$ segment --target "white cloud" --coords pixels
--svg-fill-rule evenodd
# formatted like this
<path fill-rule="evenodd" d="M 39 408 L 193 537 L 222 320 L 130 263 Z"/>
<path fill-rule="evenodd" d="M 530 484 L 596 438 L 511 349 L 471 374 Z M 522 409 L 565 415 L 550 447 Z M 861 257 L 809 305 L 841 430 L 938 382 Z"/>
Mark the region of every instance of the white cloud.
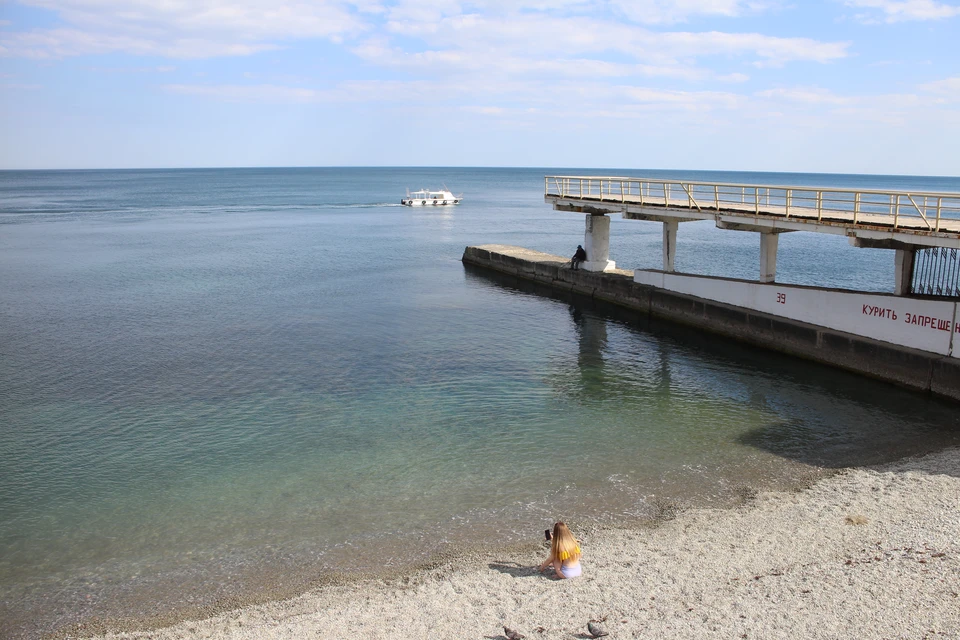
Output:
<path fill-rule="evenodd" d="M 735 17 L 748 13 L 757 12 L 767 8 L 767 3 L 754 2 L 743 0 L 611 0 L 610 4 L 632 21 L 645 24 L 670 24 L 685 21 L 694 16 L 712 16 Z"/>
<path fill-rule="evenodd" d="M 320 93 L 311 89 L 270 85 L 199 85 L 171 84 L 162 86 L 163 91 L 176 94 L 206 97 L 228 102 L 270 102 L 293 103 L 316 102 L 320 97 Z"/>
<path fill-rule="evenodd" d="M 707 79 L 714 75 L 709 70 L 678 64 L 667 64 L 659 65 L 636 63 L 612 62 L 586 57 L 573 58 L 539 57 L 534 53 L 512 55 L 495 52 L 480 56 L 474 52 L 459 50 L 427 51 L 408 53 L 381 40 L 370 40 L 353 49 L 354 53 L 364 59 L 379 66 L 444 76 L 453 76 L 464 73 L 479 74 L 494 73 L 501 77 L 530 76 L 556 78 L 587 78 L 591 79 L 627 77 L 666 78 L 677 78 L 691 81 Z M 747 77 L 740 74 L 732 74 L 719 79 L 729 82 L 739 82 Z"/>
<path fill-rule="evenodd" d="M 883 17 L 882 21 L 889 23 L 908 21 L 936 20 L 960 15 L 960 6 L 943 3 L 932 0 L 844 0 L 847 6 L 879 10 Z M 858 18 L 866 22 L 876 22 L 877 18 L 870 14 L 859 14 Z"/>
<path fill-rule="evenodd" d="M 819 87 L 792 87 L 771 89 L 755 92 L 753 98 L 760 113 L 778 113 L 785 117 L 836 125 L 844 122 L 859 126 L 865 123 L 876 123 L 900 127 L 904 126 L 921 117 L 920 113 L 932 105 L 929 100 L 924 100 L 918 95 L 910 93 L 855 95 L 840 95 Z"/>
<path fill-rule="evenodd" d="M 462 3 L 456 0 L 402 0 L 393 5 L 388 11 L 389 18 L 394 21 L 433 22 L 448 16 L 461 14 L 463 10 Z"/>
<path fill-rule="evenodd" d="M 638 105 L 653 106 L 668 108 L 680 108 L 690 110 L 716 110 L 735 109 L 743 104 L 747 100 L 746 96 L 726 92 L 704 91 L 672 91 L 643 87 L 617 87 L 616 92 Z"/>
<path fill-rule="evenodd" d="M 247 85 L 225 84 L 170 84 L 160 87 L 169 93 L 202 97 L 225 102 L 281 103 L 288 104 L 344 102 L 369 103 L 407 103 L 411 104 L 432 103 L 463 95 L 481 95 L 485 88 L 466 85 L 454 85 L 432 82 L 374 81 L 354 81 L 342 83 L 331 89 L 322 89 L 274 84 L 253 84 Z"/>
<path fill-rule="evenodd" d="M 468 113 L 475 113 L 485 115 L 499 116 L 507 113 L 507 110 L 501 107 L 481 106 L 465 106 L 460 108 L 461 110 Z"/>
<path fill-rule="evenodd" d="M 251 44 L 234 42 L 214 41 L 204 38 L 180 38 L 168 39 L 99 33 L 69 28 L 61 28 L 0 35 L 0 51 L 4 51 L 5 55 L 39 59 L 54 59 L 81 55 L 120 52 L 136 55 L 169 57 L 174 58 L 201 58 L 230 55 L 241 56 L 278 48 L 276 45 L 263 43 Z"/>
<path fill-rule="evenodd" d="M 77 55 L 122 52 L 137 55 L 158 55 L 176 58 L 197 58 L 244 55 L 277 48 L 278 42 L 304 38 L 326 38 L 334 40 L 360 32 L 366 27 L 347 2 L 312 3 L 295 0 L 167 0 L 161 3 L 144 0 L 21 0 L 22 3 L 54 11 L 68 26 L 2 34 L 0 44 L 6 55 L 36 58 L 58 58 Z M 370 12 L 373 3 L 361 2 L 359 8 Z"/>
<path fill-rule="evenodd" d="M 701 91 L 672 91 L 651 87 L 628 85 L 611 85 L 598 82 L 513 82 L 492 78 L 479 82 L 389 81 L 360 81 L 346 82 L 324 90 L 269 84 L 248 85 L 172 84 L 161 87 L 167 92 L 200 97 L 227 102 L 263 102 L 288 104 L 345 102 L 402 106 L 429 105 L 433 108 L 445 108 L 484 115 L 582 113 L 638 113 L 687 111 L 707 112 L 739 109 L 748 105 L 751 97 L 727 92 Z M 565 96 L 562 101 L 555 100 L 557 94 Z"/>
<path fill-rule="evenodd" d="M 114 74 L 135 73 L 170 73 L 176 70 L 176 66 L 162 65 L 161 66 L 145 67 L 88 67 L 89 71 L 93 72 Z"/>
<path fill-rule="evenodd" d="M 955 94 L 960 95 L 960 77 L 954 77 L 928 83 L 921 85 L 922 89 L 936 93 L 951 94 Z"/>
<path fill-rule="evenodd" d="M 226 102 L 286 104 L 362 104 L 394 113 L 394 119 L 429 112 L 437 122 L 449 122 L 470 116 L 488 118 L 502 126 L 541 129 L 549 123 L 566 123 L 573 128 L 600 126 L 601 130 L 610 130 L 601 121 L 652 122 L 669 129 L 706 131 L 763 123 L 817 134 L 827 130 L 863 129 L 905 130 L 919 121 L 949 121 L 952 111 L 921 93 L 844 95 L 818 86 L 793 86 L 746 92 L 724 91 L 687 91 L 666 89 L 652 84 L 611 83 L 602 79 L 554 78 L 520 80 L 491 76 L 458 79 L 397 81 L 383 80 L 344 82 L 328 88 L 274 84 L 245 85 L 173 84 L 163 87 L 168 92 Z M 923 85 L 930 93 L 960 98 L 960 77 Z"/>
<path fill-rule="evenodd" d="M 718 81 L 729 83 L 741 83 L 749 81 L 750 77 L 745 74 L 739 73 L 732 73 L 716 77 Z"/>
<path fill-rule="evenodd" d="M 688 32 L 673 32 L 655 35 L 653 39 L 677 56 L 736 55 L 751 54 L 758 59 L 755 64 L 759 66 L 779 66 L 789 62 L 806 61 L 825 63 L 846 57 L 850 42 L 823 42 L 807 38 L 793 37 L 777 37 L 754 33 L 735 33 L 713 32 L 700 33 Z"/>
<path fill-rule="evenodd" d="M 853 98 L 845 96 L 839 96 L 825 89 L 814 87 L 800 87 L 798 88 L 780 88 L 761 91 L 754 93 L 758 97 L 775 100 L 810 105 L 848 105 L 854 102 Z"/>
<path fill-rule="evenodd" d="M 359 11 L 363 13 L 374 14 L 384 14 L 387 10 L 383 3 L 374 0 L 352 0 L 351 4 Z"/>
<path fill-rule="evenodd" d="M 179 59 L 250 55 L 280 48 L 297 39 L 325 38 L 337 42 L 371 33 L 378 26 L 373 16 L 383 15 L 383 33 L 353 47 L 355 54 L 382 66 L 437 73 L 490 72 L 521 74 L 546 73 L 570 77 L 662 77 L 697 81 L 724 76 L 726 82 L 741 82 L 745 75 L 701 69 L 696 60 L 712 56 L 737 56 L 759 67 L 779 66 L 794 61 L 829 62 L 846 56 L 849 43 L 749 33 L 701 32 L 657 32 L 617 18 L 611 11 L 630 11 L 638 22 L 673 22 L 695 15 L 737 15 L 767 6 L 758 0 L 644 0 L 638 5 L 619 0 L 479 0 L 469 3 L 458 0 L 401 0 L 391 5 L 373 0 L 333 0 L 317 3 L 297 0 L 150 0 L 19 0 L 24 3 L 57 12 L 65 24 L 56 28 L 0 34 L 0 55 L 47 59 L 114 52 Z M 428 43 L 427 51 L 401 50 L 390 42 L 412 39 Z"/>
<path fill-rule="evenodd" d="M 638 24 L 671 24 L 685 21 L 693 17 L 736 17 L 741 15 L 758 13 L 780 4 L 780 0 L 475 0 L 471 1 L 451 0 L 401 0 L 393 5 L 388 12 L 391 20 L 429 23 L 453 16 L 472 13 L 503 16 L 527 13 L 592 16 L 611 11 L 616 15 L 618 23 L 623 18 Z"/>
<path fill-rule="evenodd" d="M 590 18 L 569 18 L 534 15 L 516 15 L 506 18 L 471 15 L 459 15 L 433 22 L 387 22 L 388 31 L 397 36 L 417 38 L 430 43 L 432 50 L 455 50 L 481 57 L 513 55 L 534 58 L 572 57 L 603 54 L 622 54 L 647 64 L 663 66 L 712 55 L 735 55 L 752 56 L 759 66 L 776 66 L 795 61 L 829 62 L 847 56 L 848 42 L 823 42 L 807 38 L 769 36 L 757 33 L 693 32 L 657 32 L 629 24 L 608 22 Z"/>
<path fill-rule="evenodd" d="M 295 0 L 167 0 L 160 2 L 149 0 L 19 0 L 23 3 L 56 11 L 66 22 L 87 27 L 100 27 L 144 33 L 184 33 L 226 34 L 248 40 L 267 38 L 326 37 L 347 33 L 358 28 L 360 24 L 350 11 L 350 4 L 346 2 L 306 2 Z"/>
<path fill-rule="evenodd" d="M 956 102 L 960 103 L 960 77 L 949 78 L 924 84 L 920 86 L 921 90 L 934 94 L 938 103 L 943 104 L 951 102 Z"/>

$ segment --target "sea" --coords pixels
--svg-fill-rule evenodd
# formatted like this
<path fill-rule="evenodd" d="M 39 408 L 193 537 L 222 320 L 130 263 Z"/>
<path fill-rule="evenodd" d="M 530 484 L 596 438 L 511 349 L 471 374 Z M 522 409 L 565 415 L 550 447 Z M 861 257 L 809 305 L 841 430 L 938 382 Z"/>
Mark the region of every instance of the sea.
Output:
<path fill-rule="evenodd" d="M 498 242 L 569 257 L 584 238 L 583 215 L 554 211 L 543 199 L 545 175 L 613 175 L 710 181 L 960 192 L 960 178 L 617 169 L 439 168 L 278 168 L 0 172 L 0 637 L 21 638 L 121 624 L 157 624 L 298 593 L 319 585 L 374 576 L 402 576 L 428 564 L 533 545 L 557 519 L 580 531 L 619 526 L 645 526 L 684 508 L 730 506 L 759 490 L 797 488 L 839 468 L 880 463 L 960 444 L 960 414 L 955 406 L 887 384 L 663 323 L 640 319 L 621 309 L 462 265 L 465 246 Z M 893 252 L 853 247 L 841 236 L 796 232 L 780 237 L 777 277 L 781 282 L 885 292 L 893 291 Z M 754 233 L 719 230 L 707 221 L 681 224 L 675 266 L 682 272 L 756 279 L 760 241 Z M 610 255 L 620 268 L 659 268 L 661 225 L 612 217 Z M 444 186 L 464 197 L 459 207 L 401 207 L 406 190 Z"/>

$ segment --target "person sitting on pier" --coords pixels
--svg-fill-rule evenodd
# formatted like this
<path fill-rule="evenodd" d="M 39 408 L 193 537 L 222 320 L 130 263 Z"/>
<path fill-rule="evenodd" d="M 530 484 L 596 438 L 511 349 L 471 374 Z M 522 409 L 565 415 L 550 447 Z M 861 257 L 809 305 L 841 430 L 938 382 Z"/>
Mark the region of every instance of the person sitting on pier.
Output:
<path fill-rule="evenodd" d="M 539 566 L 540 573 L 552 566 L 558 579 L 567 579 L 580 576 L 582 572 L 580 561 L 581 555 L 581 550 L 577 541 L 567 526 L 562 522 L 556 522 L 550 537 L 551 541 L 550 553 L 545 561 Z"/>
<path fill-rule="evenodd" d="M 579 265 L 585 261 L 587 257 L 585 251 L 580 244 L 578 245 L 575 253 L 571 260 L 571 266 L 573 270 L 579 270 Z"/>

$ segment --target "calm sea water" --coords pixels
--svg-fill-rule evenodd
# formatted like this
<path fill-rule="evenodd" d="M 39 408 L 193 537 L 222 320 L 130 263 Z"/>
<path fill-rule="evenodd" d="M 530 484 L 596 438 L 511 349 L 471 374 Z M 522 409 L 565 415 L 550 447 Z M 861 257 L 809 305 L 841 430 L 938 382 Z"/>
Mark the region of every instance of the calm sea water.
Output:
<path fill-rule="evenodd" d="M 628 524 L 654 517 L 665 504 L 728 504 L 743 487 L 788 487 L 828 468 L 882 461 L 960 442 L 957 407 L 872 381 L 656 323 L 639 324 L 626 312 L 464 267 L 459 260 L 466 244 L 510 243 L 566 256 L 583 240 L 582 216 L 552 211 L 542 198 L 544 174 L 653 175 L 736 182 L 960 191 L 956 178 L 605 170 L 359 168 L 0 172 L 0 636 L 26 636 L 97 617 L 189 615 L 217 602 L 239 602 L 291 593 L 334 573 L 404 569 L 459 549 L 491 549 L 529 541 L 559 517 L 578 524 Z M 892 252 L 851 248 L 843 238 L 792 232 L 779 241 L 779 281 L 882 291 L 892 290 Z M 715 230 L 708 222 L 681 225 L 676 263 L 680 271 L 755 278 L 760 244 L 755 234 Z M 660 226 L 613 218 L 610 256 L 623 268 L 660 266 Z M 406 189 L 444 185 L 465 195 L 460 207 L 412 209 L 398 205 Z"/>

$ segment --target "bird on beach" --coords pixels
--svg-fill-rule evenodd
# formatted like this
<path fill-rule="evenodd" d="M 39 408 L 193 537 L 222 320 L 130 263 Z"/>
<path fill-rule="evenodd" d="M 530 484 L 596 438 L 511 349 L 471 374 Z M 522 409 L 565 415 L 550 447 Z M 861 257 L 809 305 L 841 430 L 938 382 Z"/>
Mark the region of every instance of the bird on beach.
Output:
<path fill-rule="evenodd" d="M 506 637 L 510 640 L 520 640 L 526 637 L 517 631 L 508 627 L 504 625 L 503 629 Z"/>
<path fill-rule="evenodd" d="M 600 625 L 595 623 L 591 621 L 592 622 L 588 622 L 587 626 L 589 634 L 594 638 L 598 638 L 609 635 Z"/>

